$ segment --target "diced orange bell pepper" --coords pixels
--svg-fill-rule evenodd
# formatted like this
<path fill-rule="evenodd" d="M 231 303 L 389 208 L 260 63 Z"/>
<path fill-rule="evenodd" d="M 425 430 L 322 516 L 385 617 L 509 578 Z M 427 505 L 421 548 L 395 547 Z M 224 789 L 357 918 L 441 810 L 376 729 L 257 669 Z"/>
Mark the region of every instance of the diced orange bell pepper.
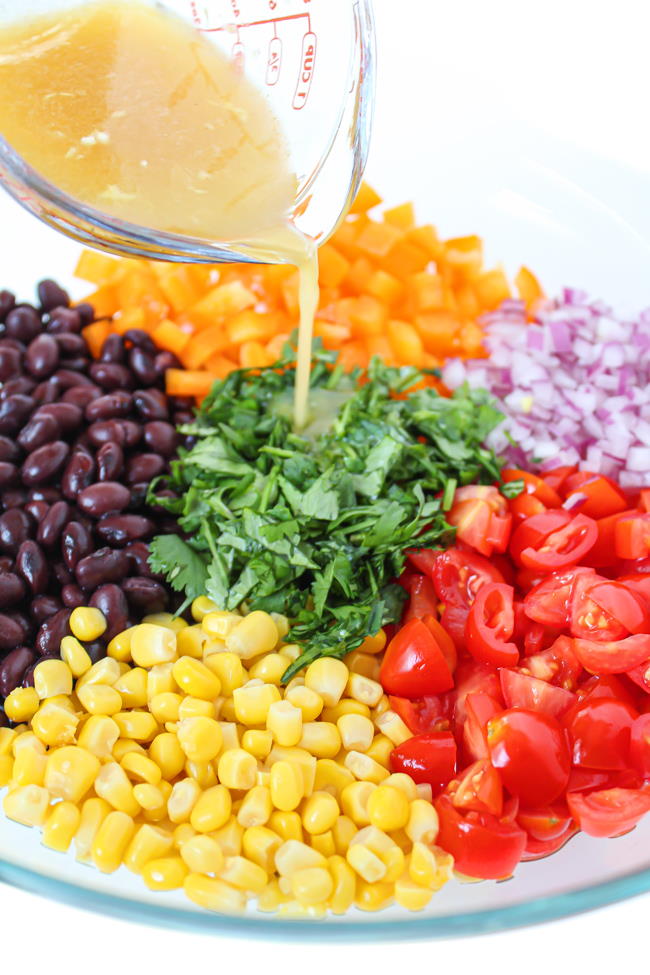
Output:
<path fill-rule="evenodd" d="M 382 198 L 377 194 L 375 190 L 366 183 L 362 182 L 355 198 L 349 210 L 350 214 L 359 214 L 364 213 L 368 210 L 376 206 L 382 202 Z"/>
<path fill-rule="evenodd" d="M 399 229 L 388 224 L 369 222 L 356 239 L 357 247 L 361 252 L 374 259 L 386 257 L 403 237 L 403 232 Z"/>
<path fill-rule="evenodd" d="M 319 282 L 321 287 L 330 288 L 336 288 L 340 286 L 350 268 L 350 263 L 332 244 L 326 243 L 319 250 L 318 258 L 319 264 Z"/>
<path fill-rule="evenodd" d="M 166 391 L 169 396 L 190 397 L 203 397 L 209 392 L 215 379 L 206 371 L 193 371 L 182 369 L 168 369 L 165 374 L 165 383 Z"/>
<path fill-rule="evenodd" d="M 239 281 L 235 280 L 217 286 L 208 291 L 200 300 L 192 305 L 187 311 L 198 328 L 206 328 L 257 303 L 256 296 Z"/>
<path fill-rule="evenodd" d="M 522 266 L 519 270 L 515 278 L 515 285 L 521 299 L 525 304 L 528 311 L 533 311 L 537 302 L 544 299 L 544 292 L 536 276 L 527 267 Z"/>
<path fill-rule="evenodd" d="M 204 366 L 213 355 L 222 351 L 230 345 L 228 336 L 223 326 L 219 324 L 202 330 L 191 337 L 182 354 L 182 362 L 189 370 L 196 370 Z"/>
<path fill-rule="evenodd" d="M 82 329 L 82 335 L 86 342 L 91 353 L 94 358 L 99 358 L 106 339 L 113 330 L 110 323 L 106 319 L 91 323 Z"/>
<path fill-rule="evenodd" d="M 73 273 L 77 277 L 92 284 L 101 285 L 111 280 L 117 272 L 121 271 L 120 262 L 106 254 L 88 249 L 84 249 L 80 255 Z"/>
<path fill-rule="evenodd" d="M 387 333 L 389 342 L 395 357 L 401 364 L 412 365 L 420 368 L 422 364 L 422 359 L 424 352 L 424 346 L 423 341 L 414 326 L 407 322 L 396 320 L 389 320 L 387 327 Z"/>
<path fill-rule="evenodd" d="M 175 355 L 180 358 L 191 337 L 190 333 L 185 331 L 169 319 L 165 319 L 151 332 L 151 337 L 158 347 L 171 352 Z"/>
<path fill-rule="evenodd" d="M 370 295 L 388 306 L 392 305 L 399 300 L 404 291 L 404 285 L 393 275 L 381 269 L 376 269 L 370 276 L 364 290 Z"/>
<path fill-rule="evenodd" d="M 488 310 L 494 310 L 505 300 L 511 297 L 511 293 L 508 281 L 504 272 L 500 269 L 486 271 L 479 275 L 476 280 L 474 285 L 476 296 L 481 307 Z"/>
<path fill-rule="evenodd" d="M 422 339 L 425 350 L 437 356 L 442 357 L 454 354 L 458 348 L 458 334 L 461 322 L 445 310 L 429 312 L 415 317 L 415 326 Z"/>
<path fill-rule="evenodd" d="M 402 204 L 385 210 L 383 214 L 384 221 L 404 230 L 409 230 L 415 227 L 415 216 L 413 204 L 409 201 Z"/>

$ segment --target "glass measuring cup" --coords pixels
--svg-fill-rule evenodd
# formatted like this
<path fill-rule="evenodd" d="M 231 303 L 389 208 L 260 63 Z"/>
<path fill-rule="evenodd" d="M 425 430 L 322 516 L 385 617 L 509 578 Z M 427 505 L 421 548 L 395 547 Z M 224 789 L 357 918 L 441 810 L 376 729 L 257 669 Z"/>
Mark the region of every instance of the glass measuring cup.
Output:
<path fill-rule="evenodd" d="M 329 236 L 358 189 L 368 150 L 374 82 L 374 40 L 371 0 L 163 0 L 145 0 L 148 4 L 178 15 L 234 61 L 265 97 L 289 145 L 291 167 L 298 185 L 288 222 L 319 244 Z M 252 251 L 243 240 L 212 240 L 148 228 L 107 214 L 60 190 L 34 170 L 0 135 L 0 182 L 26 209 L 51 226 L 80 241 L 115 252 L 174 261 L 226 262 L 264 260 L 264 254 Z M 20 5 L 20 20 L 80 6 L 79 0 L 31 0 Z M 16 20 L 16 6 L 13 0 L 0 0 L 0 28 Z"/>

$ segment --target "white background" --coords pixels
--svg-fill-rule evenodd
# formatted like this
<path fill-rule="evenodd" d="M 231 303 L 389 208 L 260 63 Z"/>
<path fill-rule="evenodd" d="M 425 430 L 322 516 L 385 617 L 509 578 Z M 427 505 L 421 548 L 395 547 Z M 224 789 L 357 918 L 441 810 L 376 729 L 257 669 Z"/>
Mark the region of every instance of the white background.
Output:
<path fill-rule="evenodd" d="M 585 285 L 604 298 L 638 307 L 650 303 L 650 182 L 648 27 L 648 0 L 409 0 L 375 0 L 380 51 L 376 127 L 368 175 L 391 202 L 414 198 L 421 220 L 434 220 L 445 234 L 480 232 L 487 238 L 489 254 L 511 266 L 523 259 L 539 272 L 551 290 L 563 283 Z M 647 923 L 650 895 L 579 917 L 536 928 L 454 942 L 344 946 L 317 943 L 291 945 L 198 936 L 156 930 L 92 915 L 0 885 L 3 960 L 13 973 L 45 968 L 54 974 L 87 968 L 97 975 L 116 972 L 187 973 L 193 970 L 346 972 L 364 969 L 371 975 L 409 967 L 416 971 L 565 973 L 579 965 L 590 972 L 612 971 L 621 966 L 623 951 L 639 970 L 647 969 Z M 32 235 L 34 224 L 0 200 L 0 277 L 8 284 L 16 281 L 14 270 L 19 268 L 25 286 L 44 273 L 70 267 L 70 250 L 53 236 Z"/>

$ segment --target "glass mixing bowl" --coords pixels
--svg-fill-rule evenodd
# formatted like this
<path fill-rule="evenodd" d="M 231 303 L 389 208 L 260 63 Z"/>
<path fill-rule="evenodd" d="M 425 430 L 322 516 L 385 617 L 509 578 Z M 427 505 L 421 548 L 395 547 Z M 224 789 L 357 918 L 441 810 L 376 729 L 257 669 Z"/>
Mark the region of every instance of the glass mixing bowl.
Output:
<path fill-rule="evenodd" d="M 650 252 L 650 159 L 648 128 L 634 124 L 644 116 L 650 70 L 645 54 L 641 4 L 628 0 L 602 10 L 582 0 L 548 0 L 542 11 L 514 0 L 467 0 L 462 4 L 424 4 L 416 0 L 395 6 L 381 0 L 375 6 L 378 49 L 378 86 L 374 135 L 367 177 L 391 204 L 413 198 L 421 221 L 436 223 L 442 235 L 481 233 L 491 262 L 502 260 L 510 272 L 524 262 L 538 273 L 550 295 L 564 285 L 583 287 L 620 309 L 637 311 L 650 303 L 648 275 Z M 38 832 L 0 818 L 0 879 L 75 905 L 168 927 L 266 938 L 364 940 L 432 938 L 490 931 L 553 919 L 650 891 L 650 817 L 634 831 L 616 840 L 594 840 L 579 834 L 554 856 L 519 867 L 514 878 L 502 883 L 448 884 L 419 915 L 393 909 L 372 915 L 359 912 L 318 922 L 288 921 L 250 911 L 245 917 L 220 917 L 197 909 L 177 893 L 152 894 L 124 869 L 109 877 L 41 846 Z M 2 243 L 1 285 L 31 296 L 35 281 L 46 275 L 57 277 L 79 298 L 83 292 L 71 277 L 78 247 L 40 224 L 0 193 Z"/>

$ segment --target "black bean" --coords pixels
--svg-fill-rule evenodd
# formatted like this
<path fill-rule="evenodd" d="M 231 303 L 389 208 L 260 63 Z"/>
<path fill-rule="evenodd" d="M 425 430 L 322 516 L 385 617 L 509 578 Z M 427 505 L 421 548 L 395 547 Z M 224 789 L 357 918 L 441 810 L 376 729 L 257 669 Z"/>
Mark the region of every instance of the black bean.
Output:
<path fill-rule="evenodd" d="M 42 329 L 41 319 L 37 312 L 31 306 L 25 305 L 20 305 L 13 308 L 7 315 L 5 319 L 5 336 L 16 339 L 27 345 L 37 336 L 41 333 Z"/>
<path fill-rule="evenodd" d="M 77 498 L 77 504 L 81 511 L 94 518 L 99 518 L 106 514 L 121 512 L 130 502 L 131 493 L 128 488 L 118 482 L 112 480 L 92 485 L 80 493 Z"/>
<path fill-rule="evenodd" d="M 157 352 L 157 348 L 149 334 L 142 329 L 128 329 L 123 336 L 126 343 L 154 354 Z"/>
<path fill-rule="evenodd" d="M 136 390 L 133 395 L 133 402 L 137 411 L 144 421 L 165 420 L 169 420 L 169 411 L 166 397 L 162 391 L 154 388 L 143 390 Z"/>
<path fill-rule="evenodd" d="M 96 385 L 87 376 L 68 369 L 60 368 L 55 374 L 55 378 L 57 378 L 64 389 L 72 388 L 80 385 L 87 386 Z"/>
<path fill-rule="evenodd" d="M 18 622 L 6 614 L 0 614 L 0 650 L 5 651 L 12 650 L 23 642 L 24 638 L 24 629 Z"/>
<path fill-rule="evenodd" d="M 63 562 L 56 562 L 53 566 L 53 573 L 56 581 L 60 587 L 74 583 L 74 577 Z"/>
<path fill-rule="evenodd" d="M 155 477 L 162 473 L 165 467 L 165 463 L 163 459 L 160 455 L 152 453 L 145 453 L 132 456 L 127 462 L 126 471 L 126 479 L 129 484 L 140 482 L 148 483 Z"/>
<path fill-rule="evenodd" d="M 34 520 L 38 524 L 46 517 L 50 509 L 50 505 L 45 500 L 26 500 L 23 505 L 24 511 L 28 513 Z"/>
<path fill-rule="evenodd" d="M 106 547 L 97 550 L 78 562 L 75 571 L 77 583 L 85 590 L 93 590 L 106 583 L 121 582 L 128 573 L 130 561 L 123 550 L 113 550 Z"/>
<path fill-rule="evenodd" d="M 151 520 L 143 516 L 135 514 L 123 514 L 121 515 L 108 515 L 99 520 L 96 526 L 96 532 L 104 542 L 120 547 L 137 540 L 144 539 L 151 536 L 155 530 L 155 525 Z"/>
<path fill-rule="evenodd" d="M 67 584 L 62 587 L 61 592 L 61 598 L 64 606 L 72 609 L 81 606 L 85 606 L 87 601 L 87 595 L 75 584 Z"/>
<path fill-rule="evenodd" d="M 134 384 L 131 372 L 125 365 L 114 363 L 95 362 L 90 366 L 89 373 L 92 381 L 107 390 L 122 389 L 132 389 Z"/>
<path fill-rule="evenodd" d="M 34 400 L 29 396 L 22 394 L 13 394 L 0 402 L 0 434 L 7 435 L 15 435 L 31 414 L 35 406 Z"/>
<path fill-rule="evenodd" d="M 171 456 L 176 450 L 178 443 L 178 436 L 174 427 L 169 423 L 162 421 L 153 421 L 144 425 L 144 442 L 152 451 L 160 454 L 164 457 Z"/>
<path fill-rule="evenodd" d="M 97 447 L 101 447 L 104 443 L 113 442 L 121 446 L 125 444 L 126 440 L 126 434 L 121 422 L 115 419 L 104 421 L 97 421 L 88 428 L 87 434 L 92 444 Z"/>
<path fill-rule="evenodd" d="M 4 400 L 15 394 L 23 394 L 34 398 L 33 393 L 36 388 L 36 382 L 25 375 L 20 377 L 10 380 L 4 384 L 0 393 L 0 397 Z"/>
<path fill-rule="evenodd" d="M 36 655 L 29 647 L 19 646 L 9 652 L 0 664 L 0 695 L 4 697 L 21 684 L 26 669 L 37 660 Z"/>
<path fill-rule="evenodd" d="M 86 343 L 82 336 L 71 332 L 61 332 L 54 335 L 57 345 L 62 356 L 82 356 L 87 359 L 88 351 Z"/>
<path fill-rule="evenodd" d="M 79 407 L 69 402 L 59 402 L 44 405 L 37 410 L 36 415 L 41 416 L 47 415 L 53 417 L 59 425 L 62 431 L 66 433 L 70 433 L 76 431 L 83 421 L 83 412 Z"/>
<path fill-rule="evenodd" d="M 116 443 L 109 442 L 103 445 L 100 449 L 97 454 L 98 480 L 101 482 L 114 481 L 122 475 L 124 467 L 124 454 L 122 448 Z"/>
<path fill-rule="evenodd" d="M 31 488 L 29 492 L 29 500 L 45 501 L 50 505 L 62 499 L 61 493 L 57 488 L 50 486 L 45 485 L 37 487 Z"/>
<path fill-rule="evenodd" d="M 14 441 L 8 437 L 0 436 L 0 460 L 7 462 L 14 462 L 14 463 L 20 459 L 21 453 Z"/>
<path fill-rule="evenodd" d="M 18 350 L 11 347 L 0 348 L 0 381 L 5 382 L 19 376 L 21 372 L 22 364 L 22 353 Z"/>
<path fill-rule="evenodd" d="M 38 448 L 30 453 L 23 464 L 21 470 L 23 482 L 27 485 L 38 484 L 50 480 L 59 472 L 66 462 L 70 453 L 70 446 L 63 441 L 58 440 Z"/>
<path fill-rule="evenodd" d="M 34 624 L 30 617 L 24 613 L 20 612 L 12 611 L 5 614 L 21 628 L 22 635 L 18 643 L 25 644 L 30 643 L 34 633 Z"/>
<path fill-rule="evenodd" d="M 114 584 L 105 584 L 96 589 L 89 601 L 88 605 L 100 610 L 106 618 L 108 625 L 102 637 L 105 642 L 109 642 L 116 635 L 126 629 L 129 612 L 127 600 L 121 588 Z"/>
<path fill-rule="evenodd" d="M 26 593 L 26 588 L 24 582 L 18 575 L 13 572 L 0 572 L 0 608 L 6 609 L 16 605 L 23 599 Z"/>
<path fill-rule="evenodd" d="M 95 320 L 95 312 L 93 306 L 86 302 L 82 302 L 77 304 L 75 309 L 79 316 L 83 326 L 90 324 Z"/>
<path fill-rule="evenodd" d="M 15 464 L 3 461 L 0 461 L 0 489 L 5 489 L 16 483 L 18 476 L 18 469 Z"/>
<path fill-rule="evenodd" d="M 139 382 L 148 387 L 157 381 L 158 376 L 155 364 L 155 353 L 148 352 L 143 349 L 136 346 L 131 349 L 128 356 L 128 364 Z"/>
<path fill-rule="evenodd" d="M 123 581 L 122 586 L 124 592 L 129 603 L 135 610 L 150 613 L 162 611 L 167 606 L 168 595 L 164 586 L 153 579 L 142 577 L 131 577 Z"/>
<path fill-rule="evenodd" d="M 131 566 L 131 571 L 135 571 L 137 575 L 150 578 L 155 577 L 149 566 L 148 560 L 149 554 L 149 548 L 146 543 L 139 541 L 127 546 L 124 550 L 129 559 Z"/>
<path fill-rule="evenodd" d="M 37 286 L 37 293 L 41 308 L 47 312 L 59 306 L 68 306 L 70 302 L 70 298 L 67 292 L 62 288 L 53 279 L 42 279 Z"/>
<path fill-rule="evenodd" d="M 95 474 L 95 461 L 89 452 L 84 449 L 77 448 L 71 455 L 62 477 L 61 486 L 64 496 L 69 500 L 74 500 L 80 492 L 92 484 Z"/>
<path fill-rule="evenodd" d="M 167 370 L 173 368 L 179 368 L 180 363 L 176 356 L 166 350 L 165 351 L 159 352 L 155 358 L 155 365 L 156 371 L 159 377 L 162 378 Z"/>
<path fill-rule="evenodd" d="M 67 568 L 72 571 L 80 560 L 90 554 L 93 550 L 93 544 L 91 532 L 82 524 L 77 521 L 72 521 L 63 529 L 61 544 L 64 561 Z"/>
<path fill-rule="evenodd" d="M 87 371 L 90 364 L 90 359 L 86 356 L 66 356 L 65 358 L 61 358 L 60 363 L 62 369 L 73 371 L 81 375 Z"/>
<path fill-rule="evenodd" d="M 125 350 L 123 337 L 116 333 L 112 333 L 106 339 L 102 347 L 99 359 L 101 362 L 121 364 L 125 361 Z"/>
<path fill-rule="evenodd" d="M 82 317 L 80 313 L 80 305 L 75 308 L 68 308 L 60 306 L 50 310 L 47 330 L 49 333 L 58 335 L 63 334 L 71 334 L 80 332 L 82 325 Z"/>
<path fill-rule="evenodd" d="M 4 508 L 6 510 L 17 507 L 21 507 L 25 505 L 28 499 L 28 493 L 22 488 L 11 488 L 2 492 L 0 496 L 0 509 Z"/>
<path fill-rule="evenodd" d="M 40 383 L 33 391 L 33 397 L 38 404 L 43 405 L 57 402 L 61 397 L 61 386 L 58 380 L 52 378 Z"/>
<path fill-rule="evenodd" d="M 34 540 L 26 540 L 20 547 L 16 556 L 15 568 L 18 573 L 25 581 L 35 596 L 46 592 L 49 580 L 49 573 L 47 561 L 43 552 L 39 545 Z"/>
<path fill-rule="evenodd" d="M 52 616 L 63 608 L 61 601 L 55 597 L 50 595 L 41 595 L 34 598 L 30 605 L 30 613 L 34 622 L 39 626 L 47 619 Z"/>
<path fill-rule="evenodd" d="M 106 657 L 106 643 L 102 640 L 98 640 L 86 643 L 85 642 L 84 647 L 90 658 L 93 664 Z"/>
<path fill-rule="evenodd" d="M 60 356 L 59 347 L 53 336 L 44 333 L 37 336 L 29 345 L 25 357 L 25 367 L 31 375 L 38 379 L 43 379 L 51 376 L 58 366 Z"/>
<path fill-rule="evenodd" d="M 26 351 L 27 345 L 16 338 L 8 337 L 3 331 L 0 335 L 0 348 L 12 348 L 20 351 L 23 356 Z"/>
<path fill-rule="evenodd" d="M 127 419 L 117 420 L 123 432 L 124 440 L 124 445 L 128 448 L 132 448 L 139 444 L 141 440 L 143 431 L 141 424 L 135 422 Z"/>
<path fill-rule="evenodd" d="M 131 411 L 133 402 L 133 398 L 130 393 L 123 391 L 116 391 L 111 393 L 103 395 L 89 403 L 85 410 L 85 418 L 90 423 L 124 417 L 128 416 Z"/>
<path fill-rule="evenodd" d="M 184 424 L 189 424 L 194 421 L 195 417 L 192 413 L 184 410 L 178 410 L 174 412 L 172 419 L 175 426 L 180 426 Z"/>
<path fill-rule="evenodd" d="M 0 550 L 11 555 L 16 555 L 21 545 L 32 536 L 33 529 L 31 519 L 26 513 L 18 508 L 12 508 L 0 515 Z"/>
<path fill-rule="evenodd" d="M 63 402 L 70 403 L 85 411 L 89 403 L 103 395 L 101 388 L 94 386 L 78 386 L 66 390 L 61 398 Z"/>
<path fill-rule="evenodd" d="M 66 608 L 56 613 L 45 621 L 40 627 L 36 636 L 35 647 L 39 655 L 52 654 L 58 656 L 60 649 L 60 644 L 63 637 L 69 634 L 69 621 L 71 610 Z"/>
<path fill-rule="evenodd" d="M 41 415 L 35 414 L 26 424 L 18 435 L 17 441 L 25 451 L 30 452 L 59 438 L 61 434 L 60 426 L 54 417 L 50 415 Z"/>
<path fill-rule="evenodd" d="M 14 563 L 13 560 L 10 556 L 2 555 L 4 556 L 0 556 L 0 571 L 5 572 L 12 572 Z"/>
<path fill-rule="evenodd" d="M 37 533 L 37 542 L 46 547 L 51 547 L 58 543 L 63 529 L 70 519 L 72 514 L 70 506 L 64 501 L 57 501 L 50 509 L 39 525 Z"/>
<path fill-rule="evenodd" d="M 7 290 L 0 290 L 0 322 L 4 322 L 8 313 L 15 306 L 15 295 Z"/>

